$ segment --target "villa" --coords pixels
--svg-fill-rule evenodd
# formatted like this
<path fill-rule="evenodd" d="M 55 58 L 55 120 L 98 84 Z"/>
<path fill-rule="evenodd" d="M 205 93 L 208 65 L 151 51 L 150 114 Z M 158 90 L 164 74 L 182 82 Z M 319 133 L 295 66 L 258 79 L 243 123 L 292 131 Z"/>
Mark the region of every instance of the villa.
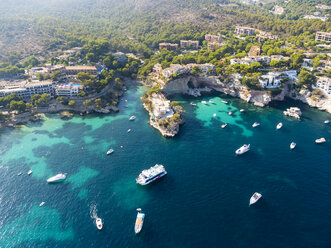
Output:
<path fill-rule="evenodd" d="M 171 104 L 169 100 L 165 100 L 165 98 L 158 94 L 153 94 L 151 99 L 153 108 L 153 114 L 154 120 L 159 120 L 169 118 L 173 116 L 174 114 L 174 112 L 171 106 Z"/>
<path fill-rule="evenodd" d="M 328 77 L 319 77 L 316 84 L 315 88 L 317 88 L 321 90 L 323 92 L 330 98 L 331 96 L 331 79 Z"/>
<path fill-rule="evenodd" d="M 231 59 L 230 62 L 231 65 L 236 64 L 240 64 L 251 65 L 253 63 L 260 62 L 258 63 L 269 65 L 271 61 L 271 58 L 268 56 L 257 56 L 253 57 L 245 57 L 241 59 Z"/>
<path fill-rule="evenodd" d="M 260 83 L 263 88 L 275 88 L 279 87 L 282 81 L 280 80 L 284 79 L 288 79 L 294 81 L 298 81 L 297 72 L 294 70 L 287 70 L 289 71 L 271 72 L 267 73 L 266 75 L 262 75 L 260 79 L 259 80 Z"/>

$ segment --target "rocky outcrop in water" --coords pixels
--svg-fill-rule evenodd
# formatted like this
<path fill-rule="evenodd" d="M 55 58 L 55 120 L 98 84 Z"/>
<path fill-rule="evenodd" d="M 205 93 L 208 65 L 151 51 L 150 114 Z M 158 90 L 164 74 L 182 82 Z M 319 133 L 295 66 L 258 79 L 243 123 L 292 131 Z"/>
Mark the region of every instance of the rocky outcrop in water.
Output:
<path fill-rule="evenodd" d="M 289 108 L 284 111 L 283 112 L 284 115 L 287 116 L 293 117 L 297 119 L 300 119 L 301 117 L 302 112 L 301 112 L 300 108 L 296 107 L 291 107 Z"/>

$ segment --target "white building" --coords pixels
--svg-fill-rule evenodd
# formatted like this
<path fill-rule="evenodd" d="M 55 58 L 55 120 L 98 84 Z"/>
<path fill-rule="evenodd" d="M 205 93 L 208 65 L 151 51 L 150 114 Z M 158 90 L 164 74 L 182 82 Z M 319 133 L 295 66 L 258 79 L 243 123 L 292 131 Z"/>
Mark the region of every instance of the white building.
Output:
<path fill-rule="evenodd" d="M 54 85 L 53 81 L 49 80 L 45 80 L 47 81 L 34 81 L 30 82 L 24 81 L 17 83 L 7 83 L 6 85 L 2 85 L 0 91 L 0 95 L 1 97 L 9 95 L 13 93 L 16 93 L 19 97 L 24 98 L 29 98 L 35 94 L 39 94 L 41 95 L 45 93 L 46 93 L 51 96 L 55 95 L 54 94 Z"/>
<path fill-rule="evenodd" d="M 63 96 L 68 97 L 77 96 L 80 91 L 82 90 L 82 86 L 77 84 L 74 84 L 68 83 L 66 84 L 60 84 L 55 86 L 55 95 L 59 96 Z"/>
<path fill-rule="evenodd" d="M 306 69 L 310 71 L 313 71 L 313 64 L 312 59 L 304 59 L 304 61 L 301 66 L 301 67 Z"/>
<path fill-rule="evenodd" d="M 170 101 L 157 94 L 153 94 L 152 98 L 153 114 L 155 120 L 159 120 L 169 118 L 173 116 L 174 114 L 174 112 L 171 106 L 171 105 Z"/>
<path fill-rule="evenodd" d="M 231 65 L 236 64 L 241 64 L 250 65 L 257 62 L 263 64 L 270 64 L 271 60 L 272 59 L 268 56 L 256 56 L 254 57 L 245 57 L 241 59 L 231 59 L 230 62 Z"/>
<path fill-rule="evenodd" d="M 190 73 L 192 71 L 193 67 L 198 67 L 204 75 L 209 75 L 209 74 L 214 72 L 216 67 L 214 65 L 210 64 L 189 64 L 185 65 L 175 64 L 171 64 L 170 67 L 166 68 L 167 69 L 162 70 L 162 74 L 165 78 L 169 79 L 172 75 L 177 74 L 181 75 Z"/>
<path fill-rule="evenodd" d="M 321 90 L 323 92 L 330 98 L 331 96 L 331 79 L 327 77 L 319 77 L 316 84 L 315 88 L 317 88 Z"/>
<path fill-rule="evenodd" d="M 297 72 L 294 70 L 287 70 L 289 71 L 271 72 L 267 73 L 269 74 L 264 75 L 263 74 L 259 80 L 259 81 L 262 87 L 267 88 L 276 88 L 280 86 L 282 78 L 283 79 L 287 79 L 291 80 L 296 81 L 298 80 L 297 76 Z"/>

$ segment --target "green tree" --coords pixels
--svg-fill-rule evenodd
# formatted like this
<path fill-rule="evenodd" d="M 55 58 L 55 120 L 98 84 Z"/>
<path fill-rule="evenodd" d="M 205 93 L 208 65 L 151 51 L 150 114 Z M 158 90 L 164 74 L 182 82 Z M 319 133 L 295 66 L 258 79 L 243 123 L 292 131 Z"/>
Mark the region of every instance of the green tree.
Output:
<path fill-rule="evenodd" d="M 72 100 L 68 102 L 68 105 L 71 106 L 75 105 L 75 101 L 73 100 Z"/>
<path fill-rule="evenodd" d="M 305 86 L 310 88 L 311 86 L 315 84 L 317 80 L 315 76 L 310 72 L 306 70 L 302 69 L 298 76 L 298 81 L 295 83 L 300 87 Z"/>

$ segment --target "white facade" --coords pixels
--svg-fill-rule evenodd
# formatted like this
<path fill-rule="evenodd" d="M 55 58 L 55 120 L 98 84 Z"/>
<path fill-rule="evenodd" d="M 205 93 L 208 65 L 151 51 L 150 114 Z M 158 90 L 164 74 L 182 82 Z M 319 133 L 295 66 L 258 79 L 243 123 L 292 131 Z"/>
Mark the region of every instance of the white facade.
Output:
<path fill-rule="evenodd" d="M 270 64 L 271 60 L 272 59 L 268 56 L 256 56 L 254 57 L 245 57 L 241 59 L 231 59 L 230 62 L 231 65 L 236 64 L 241 64 L 250 65 L 257 62 L 263 64 Z"/>
<path fill-rule="evenodd" d="M 81 89 L 81 86 L 69 84 L 58 84 L 60 85 L 56 85 L 55 90 L 55 94 L 58 96 L 66 96 L 68 97 L 77 96 Z"/>
<path fill-rule="evenodd" d="M 286 79 L 286 78 L 290 80 L 296 81 L 298 80 L 297 76 L 297 72 L 294 70 L 288 70 L 290 71 L 272 72 L 267 73 L 269 74 L 264 75 L 263 74 L 259 80 L 259 81 L 262 87 L 267 88 L 276 88 L 280 86 L 281 82 L 282 79 Z"/>
<path fill-rule="evenodd" d="M 316 84 L 315 88 L 317 88 L 324 92 L 330 99 L 331 95 L 331 79 L 327 77 L 319 77 Z"/>
<path fill-rule="evenodd" d="M 49 80 L 45 81 L 35 81 L 29 82 L 23 81 L 19 83 L 13 84 L 9 83 L 5 85 L 4 85 L 0 91 L 0 95 L 1 97 L 9 95 L 13 93 L 16 93 L 19 97 L 24 98 L 29 98 L 35 94 L 39 94 L 41 95 L 45 93 L 51 96 L 55 95 L 54 94 L 54 85 L 53 81 Z"/>
<path fill-rule="evenodd" d="M 174 112 L 171 106 L 171 104 L 169 100 L 166 100 L 159 95 L 155 94 L 154 93 L 152 97 L 153 113 L 154 119 L 159 120 L 169 118 L 173 116 L 174 114 Z"/>
<path fill-rule="evenodd" d="M 171 64 L 170 67 L 166 68 L 167 69 L 162 70 L 162 74 L 165 78 L 169 79 L 170 77 L 171 76 L 175 74 L 184 74 L 189 73 L 192 71 L 193 67 L 197 66 L 202 72 L 203 73 L 206 75 L 215 70 L 215 66 L 211 64 L 189 64 L 185 65 L 175 64 Z"/>

